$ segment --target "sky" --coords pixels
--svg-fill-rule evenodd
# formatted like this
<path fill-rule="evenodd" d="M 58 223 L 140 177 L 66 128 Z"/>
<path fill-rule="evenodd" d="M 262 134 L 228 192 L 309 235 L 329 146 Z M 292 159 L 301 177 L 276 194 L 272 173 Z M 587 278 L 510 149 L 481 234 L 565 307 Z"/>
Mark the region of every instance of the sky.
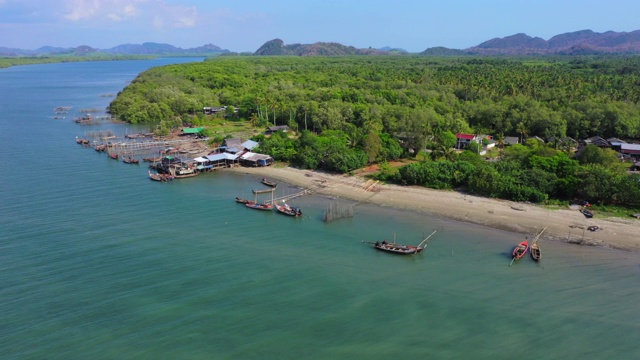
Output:
<path fill-rule="evenodd" d="M 254 52 L 265 42 L 278 38 L 283 40 L 285 44 L 325 42 L 335 42 L 358 48 L 380 48 L 386 46 L 419 52 L 431 47 L 442 46 L 455 49 L 465 49 L 491 39 L 522 33 L 547 40 L 555 35 L 582 30 L 628 32 L 640 29 L 640 0 L 164 0 L 0 0 L 0 47 L 34 50 L 42 46 L 73 47 L 84 45 L 99 49 L 106 49 L 123 44 L 138 44 L 149 42 L 170 44 L 185 49 L 210 44 L 235 52 Z"/>

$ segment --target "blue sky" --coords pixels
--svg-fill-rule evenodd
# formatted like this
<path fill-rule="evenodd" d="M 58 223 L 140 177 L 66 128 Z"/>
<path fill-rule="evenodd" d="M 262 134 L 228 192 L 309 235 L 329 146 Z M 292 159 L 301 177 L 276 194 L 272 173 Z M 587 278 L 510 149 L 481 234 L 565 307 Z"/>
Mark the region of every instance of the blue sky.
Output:
<path fill-rule="evenodd" d="M 547 40 L 557 34 L 588 29 L 598 32 L 612 31 L 627 32 L 640 29 L 640 0 L 367 0 L 0 0 L 0 47 L 34 49 L 43 46 L 73 47 L 83 45 L 104 49 L 123 44 L 137 44 L 145 42 L 165 43 L 184 48 L 213 44 L 232 51 L 254 51 L 266 41 L 279 38 L 287 44 L 325 42 L 337 42 L 359 48 L 391 46 L 417 52 L 436 46 L 464 49 L 493 38 L 522 33 Z"/>

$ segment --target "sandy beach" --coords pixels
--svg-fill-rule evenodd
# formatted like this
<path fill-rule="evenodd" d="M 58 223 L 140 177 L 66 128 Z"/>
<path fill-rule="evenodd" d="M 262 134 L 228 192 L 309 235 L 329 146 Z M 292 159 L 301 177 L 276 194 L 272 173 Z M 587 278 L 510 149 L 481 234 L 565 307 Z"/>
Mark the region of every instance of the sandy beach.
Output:
<path fill-rule="evenodd" d="M 530 237 L 546 227 L 541 239 L 568 242 L 584 245 L 608 247 L 627 251 L 640 252 L 640 219 L 599 218 L 596 212 L 594 218 L 587 219 L 577 208 L 550 209 L 537 205 L 485 198 L 461 193 L 456 191 L 444 191 L 412 186 L 401 186 L 381 183 L 356 175 L 340 175 L 276 165 L 268 167 L 252 168 L 235 168 L 231 170 L 240 173 L 254 174 L 259 177 L 267 177 L 306 189 L 315 194 L 346 199 L 361 203 L 366 203 L 418 212 L 520 233 Z M 599 226 L 597 231 L 586 230 L 590 226 Z"/>

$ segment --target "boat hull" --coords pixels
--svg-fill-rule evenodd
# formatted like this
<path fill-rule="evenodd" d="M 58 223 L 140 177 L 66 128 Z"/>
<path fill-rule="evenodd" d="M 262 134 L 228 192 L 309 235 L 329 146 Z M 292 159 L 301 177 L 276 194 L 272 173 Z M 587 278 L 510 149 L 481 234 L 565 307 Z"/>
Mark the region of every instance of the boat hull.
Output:
<path fill-rule="evenodd" d="M 267 204 L 246 203 L 245 203 L 245 205 L 247 208 L 254 209 L 258 210 L 269 211 L 273 210 L 273 205 Z"/>
<path fill-rule="evenodd" d="M 392 243 L 374 243 L 374 248 L 380 251 L 400 255 L 412 255 L 420 252 L 424 249 L 419 247 L 408 245 L 404 245 Z"/>
<path fill-rule="evenodd" d="M 250 203 L 254 203 L 253 201 L 236 197 L 235 200 L 237 203 L 245 204 Z"/>
<path fill-rule="evenodd" d="M 285 205 L 276 205 L 276 210 L 280 213 L 284 214 L 285 215 L 296 217 L 301 216 L 302 214 L 301 210 L 296 208 Z"/>
<path fill-rule="evenodd" d="M 541 252 L 539 246 L 536 244 L 532 244 L 530 250 L 530 254 L 533 260 L 537 262 L 541 260 Z"/>
<path fill-rule="evenodd" d="M 513 260 L 518 260 L 522 258 L 527 252 L 529 248 L 529 245 L 527 241 L 523 241 L 517 245 L 513 250 L 512 255 Z"/>

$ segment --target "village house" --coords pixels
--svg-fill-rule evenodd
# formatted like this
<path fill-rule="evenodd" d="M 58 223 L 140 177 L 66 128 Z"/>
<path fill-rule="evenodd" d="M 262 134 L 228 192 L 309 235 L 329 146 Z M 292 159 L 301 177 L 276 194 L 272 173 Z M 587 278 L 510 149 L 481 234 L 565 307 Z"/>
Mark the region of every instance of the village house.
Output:
<path fill-rule="evenodd" d="M 466 149 L 471 142 L 475 140 L 477 142 L 481 142 L 477 140 L 475 135 L 469 134 L 457 133 L 456 136 L 457 141 L 456 144 L 455 148 L 458 149 Z"/>
<path fill-rule="evenodd" d="M 201 127 L 192 128 L 194 127 L 189 127 L 187 128 L 183 128 L 182 131 L 181 135 L 184 136 L 196 136 L 200 135 L 203 130 L 203 128 Z"/>
<path fill-rule="evenodd" d="M 274 126 L 268 127 L 266 131 L 265 130 L 265 135 L 269 135 L 279 131 L 287 132 L 290 130 L 289 126 L 285 125 L 277 125 L 279 126 Z"/>
<path fill-rule="evenodd" d="M 507 136 L 508 137 L 504 137 L 504 145 L 507 146 L 515 145 L 520 143 L 520 141 L 519 137 Z"/>
<path fill-rule="evenodd" d="M 226 115 L 227 110 L 228 106 L 220 106 L 218 107 L 203 107 L 203 111 L 204 115 Z M 234 113 L 238 113 L 238 111 L 237 107 L 234 107 Z"/>

